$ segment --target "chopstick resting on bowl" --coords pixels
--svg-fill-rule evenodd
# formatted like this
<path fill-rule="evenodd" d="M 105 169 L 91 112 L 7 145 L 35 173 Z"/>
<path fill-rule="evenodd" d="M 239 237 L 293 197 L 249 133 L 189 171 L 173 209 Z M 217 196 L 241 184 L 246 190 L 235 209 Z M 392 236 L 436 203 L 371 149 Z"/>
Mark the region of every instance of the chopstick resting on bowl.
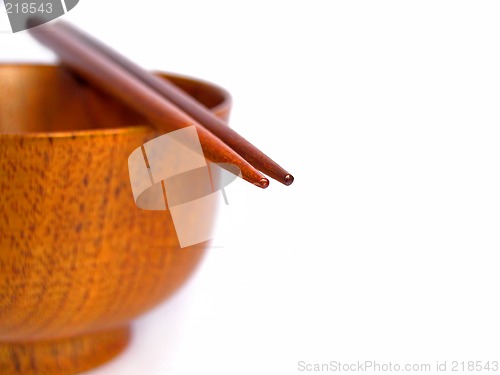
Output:
<path fill-rule="evenodd" d="M 195 124 L 205 156 L 212 162 L 235 164 L 241 171 L 243 178 L 257 186 L 264 188 L 270 183 L 257 169 L 288 186 L 293 182 L 293 176 L 286 171 L 262 152 L 228 126 L 208 109 L 169 81 L 148 72 L 103 44 L 67 23 L 59 21 L 53 24 L 45 25 L 29 29 L 30 33 L 39 41 L 52 49 L 66 65 L 88 80 L 124 102 L 143 115 L 158 129 L 170 131 Z"/>
<path fill-rule="evenodd" d="M 79 30 L 67 23 L 60 22 L 59 27 L 68 33 L 72 33 L 82 41 L 91 45 L 147 85 L 159 93 L 193 118 L 224 142 L 251 164 L 260 171 L 282 183 L 289 185 L 293 182 L 293 176 L 231 128 L 221 119 L 214 114 L 207 108 L 168 80 L 150 73 L 141 67 L 91 36 Z"/>
<path fill-rule="evenodd" d="M 67 33 L 57 22 L 29 29 L 30 33 L 39 41 L 53 50 L 61 59 L 64 64 L 79 75 L 109 94 L 120 100 L 144 116 L 156 129 L 168 132 L 190 126 L 195 125 L 205 157 L 214 163 L 231 164 L 239 168 L 244 179 L 261 188 L 266 188 L 270 181 L 217 137 L 159 94 L 87 43 L 85 43 L 71 33 Z"/>

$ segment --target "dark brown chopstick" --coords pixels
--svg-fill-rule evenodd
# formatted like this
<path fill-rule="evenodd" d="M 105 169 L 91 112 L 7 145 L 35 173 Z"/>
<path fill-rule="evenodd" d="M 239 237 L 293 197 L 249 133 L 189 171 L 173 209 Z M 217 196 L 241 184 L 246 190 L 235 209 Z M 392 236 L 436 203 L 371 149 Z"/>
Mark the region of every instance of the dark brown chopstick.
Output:
<path fill-rule="evenodd" d="M 189 116 L 141 81 L 90 45 L 83 42 L 72 33 L 68 33 L 62 26 L 62 21 L 29 29 L 30 33 L 39 41 L 53 50 L 67 66 L 98 87 L 122 101 L 140 113 L 156 127 L 161 130 L 170 131 L 193 125 L 195 125 L 206 158 L 217 163 L 226 163 L 234 165 L 239 168 L 244 179 L 262 188 L 266 188 L 270 181 L 227 145 Z"/>
<path fill-rule="evenodd" d="M 224 142 L 257 169 L 269 176 L 286 185 L 290 185 L 293 181 L 293 176 L 231 128 L 204 106 L 169 81 L 161 78 L 147 71 L 110 48 L 91 36 L 66 23 L 61 23 L 57 26 L 68 33 L 70 33 L 77 37 L 83 42 L 87 43 L 111 59 L 118 65 L 155 90 L 198 122 Z"/>

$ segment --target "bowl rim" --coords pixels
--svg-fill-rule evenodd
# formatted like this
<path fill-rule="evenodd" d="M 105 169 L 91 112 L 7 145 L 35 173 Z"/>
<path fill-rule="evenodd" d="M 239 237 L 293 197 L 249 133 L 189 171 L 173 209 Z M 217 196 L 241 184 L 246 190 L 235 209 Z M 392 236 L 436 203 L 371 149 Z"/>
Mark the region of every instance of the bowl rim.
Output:
<path fill-rule="evenodd" d="M 16 132 L 6 133 L 0 132 L 0 138 L 15 138 L 32 139 L 41 138 L 45 139 L 50 138 L 70 138 L 103 136 L 126 135 L 130 135 L 138 133 L 148 133 L 156 130 L 148 124 L 139 124 L 112 128 L 72 130 L 66 131 L 51 131 L 29 132 Z M 210 81 L 187 75 L 163 71 L 151 70 L 154 74 L 166 77 L 173 77 L 182 80 L 194 82 L 199 86 L 204 86 L 219 93 L 223 98 L 220 103 L 210 108 L 211 111 L 217 113 L 229 109 L 232 104 L 232 97 L 228 90 Z M 7 62 L 5 63 L 0 63 L 0 70 L 7 67 L 20 68 L 31 68 L 54 69 L 64 67 L 60 64 L 38 63 L 23 63 Z"/>

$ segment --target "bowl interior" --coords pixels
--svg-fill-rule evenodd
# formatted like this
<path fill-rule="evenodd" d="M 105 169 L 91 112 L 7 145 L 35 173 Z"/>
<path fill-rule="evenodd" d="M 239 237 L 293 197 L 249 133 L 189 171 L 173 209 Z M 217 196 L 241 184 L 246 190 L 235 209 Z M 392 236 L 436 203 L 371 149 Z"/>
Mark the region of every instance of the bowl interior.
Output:
<path fill-rule="evenodd" d="M 111 97 L 90 85 L 61 66 L 39 65 L 0 65 L 0 133 L 22 133 L 67 132 L 96 129 L 121 128 L 147 124 L 143 117 Z M 228 93 L 222 89 L 211 84 L 178 76 L 168 75 L 168 79 L 208 107 L 216 111 L 227 106 L 230 99 Z"/>

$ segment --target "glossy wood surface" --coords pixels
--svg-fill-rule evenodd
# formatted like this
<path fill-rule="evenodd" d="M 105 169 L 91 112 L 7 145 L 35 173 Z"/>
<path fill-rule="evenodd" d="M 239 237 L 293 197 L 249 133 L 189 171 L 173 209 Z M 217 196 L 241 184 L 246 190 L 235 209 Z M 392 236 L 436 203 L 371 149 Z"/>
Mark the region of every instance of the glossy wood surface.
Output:
<path fill-rule="evenodd" d="M 132 196 L 127 167 L 128 156 L 136 148 L 158 135 L 140 116 L 75 78 L 59 67 L 22 65 L 0 65 L 0 374 L 72 374 L 97 366 L 119 353 L 127 344 L 129 337 L 128 328 L 132 319 L 164 300 L 182 285 L 201 259 L 207 243 L 180 249 L 168 211 L 146 211 L 136 207 Z M 209 84 L 176 77 L 169 78 L 226 120 L 229 114 L 230 100 L 227 92 Z"/>

